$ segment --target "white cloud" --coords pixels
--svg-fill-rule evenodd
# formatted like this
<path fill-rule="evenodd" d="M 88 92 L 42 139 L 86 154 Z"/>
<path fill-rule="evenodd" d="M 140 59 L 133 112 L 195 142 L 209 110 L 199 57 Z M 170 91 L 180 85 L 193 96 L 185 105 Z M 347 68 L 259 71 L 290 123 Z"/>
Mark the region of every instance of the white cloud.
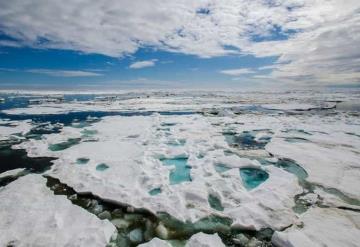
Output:
<path fill-rule="evenodd" d="M 149 67 L 153 67 L 157 61 L 157 59 L 151 59 L 153 60 L 138 61 L 133 63 L 128 67 L 131 69 L 139 69 Z"/>
<path fill-rule="evenodd" d="M 25 71 L 26 72 L 39 74 L 43 74 L 51 76 L 60 77 L 87 77 L 100 76 L 103 74 L 93 72 L 76 70 L 59 70 L 41 69 L 30 69 Z"/>
<path fill-rule="evenodd" d="M 8 40 L 0 40 L 0 46 L 13 47 L 21 47 L 21 43 L 20 45 L 19 42 Z"/>
<path fill-rule="evenodd" d="M 0 1 L 0 31 L 16 40 L 0 40 L 0 45 L 23 46 L 77 50 L 86 53 L 98 53 L 115 57 L 119 57 L 136 52 L 139 48 L 148 46 L 167 51 L 194 55 L 204 58 L 227 55 L 253 55 L 257 57 L 273 56 L 278 57 L 276 66 L 270 76 L 275 80 L 300 83 L 318 83 L 323 84 L 360 82 L 359 64 L 360 60 L 360 0 L 238 0 L 217 1 L 209 0 L 186 0 L 172 1 L 154 0 L 150 1 L 136 0 L 94 0 L 84 1 L 13 0 L 11 1 Z M 274 32 L 285 37 L 281 40 L 272 40 Z M 202 13 L 196 13 L 200 8 L 205 9 Z M 265 40 L 255 43 L 254 39 Z M 285 35 L 291 31 L 287 39 Z"/>
<path fill-rule="evenodd" d="M 238 69 L 233 69 L 225 70 L 221 70 L 220 73 L 227 75 L 234 76 L 238 76 L 246 74 L 250 74 L 255 73 L 255 71 L 251 69 L 247 68 L 242 68 Z"/>

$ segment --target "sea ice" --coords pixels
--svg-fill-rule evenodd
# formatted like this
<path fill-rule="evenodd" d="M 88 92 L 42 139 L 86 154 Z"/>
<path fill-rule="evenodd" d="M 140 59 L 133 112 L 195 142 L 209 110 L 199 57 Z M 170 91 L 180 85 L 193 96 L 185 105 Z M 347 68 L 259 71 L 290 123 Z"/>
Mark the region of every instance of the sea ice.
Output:
<path fill-rule="evenodd" d="M 302 103 L 287 103 L 289 102 L 281 104 L 265 104 L 261 106 L 264 108 L 274 110 L 282 110 L 289 111 L 293 110 L 297 111 L 301 111 L 313 109 L 319 108 L 319 106 L 316 106 L 312 104 Z"/>
<path fill-rule="evenodd" d="M 360 170 L 359 155 L 355 151 L 360 149 L 360 140 L 344 134 L 335 132 L 327 134 L 333 137 L 331 139 L 327 136 L 320 138 L 320 134 L 309 137 L 311 142 L 302 142 L 290 143 L 281 138 L 273 138 L 271 142 L 266 146 L 266 150 L 276 156 L 291 159 L 297 162 L 301 167 L 305 169 L 308 175 L 307 180 L 310 182 L 321 185 L 328 188 L 334 188 L 339 190 L 349 196 L 360 199 L 360 186 L 355 186 L 360 184 Z M 350 144 L 344 144 L 341 142 L 346 142 Z"/>
<path fill-rule="evenodd" d="M 187 241 L 186 247 L 225 247 L 217 233 L 212 235 L 203 233 L 198 233 L 194 235 Z"/>
<path fill-rule="evenodd" d="M 29 157 L 52 157 L 57 158 L 47 175 L 58 179 L 81 194 L 89 192 L 107 201 L 127 206 L 133 211 L 140 207 L 160 216 L 163 211 L 193 227 L 212 229 L 218 227 L 210 217 L 229 218 L 226 231 L 238 229 L 259 231 L 268 228 L 277 231 L 273 238 L 274 244 L 294 246 L 305 243 L 311 246 L 331 243 L 336 223 L 353 234 L 358 234 L 358 216 L 360 193 L 360 175 L 359 154 L 360 144 L 359 119 L 357 114 L 331 109 L 335 104 L 329 101 L 348 100 L 357 97 L 339 93 L 316 93 L 312 94 L 292 92 L 277 95 L 262 93 L 185 93 L 151 92 L 120 97 L 104 98 L 100 101 L 68 102 L 59 104 L 47 103 L 26 108 L 11 109 L 3 111 L 10 118 L 25 117 L 29 114 L 54 114 L 74 112 L 98 112 L 116 115 L 116 111 L 121 111 L 124 116 L 109 116 L 84 124 L 80 122 L 60 128 L 55 132 L 42 133 L 41 138 L 27 140 L 12 147 L 25 149 Z M 164 222 L 154 227 L 157 235 L 167 240 L 173 234 Z M 18 133 L 16 128 L 0 124 L 0 134 L 7 140 Z M 147 241 L 145 234 L 131 228 L 129 237 L 136 243 L 143 237 Z M 26 121 L 15 121 L 22 133 L 26 133 L 31 127 L 31 123 Z M 166 241 L 154 239 L 143 246 L 170 246 Z M 309 204 L 301 214 L 294 211 L 300 199 Z M 113 224 L 122 228 L 130 227 L 124 219 L 112 219 Z M 339 236 L 337 246 L 342 246 L 340 240 L 351 246 L 353 238 L 349 237 L 347 241 Z M 202 238 L 202 233 L 193 236 L 187 244 Z M 248 243 L 259 244 L 258 239 L 249 237 Z M 200 244 L 210 244 L 211 240 L 205 240 Z M 327 216 L 327 221 L 321 222 L 320 218 Z M 312 233 L 323 228 L 319 235 Z M 17 181 L 4 187 L 9 189 Z M 244 171 L 262 171 L 253 173 L 244 173 Z M 182 116 L 181 111 L 192 113 Z M 317 206 L 332 207 L 325 210 Z M 150 113 L 163 110 L 162 114 Z M 51 195 L 51 200 L 60 197 Z"/>
<path fill-rule="evenodd" d="M 261 168 L 261 164 L 257 161 L 246 158 L 241 158 L 236 155 L 225 155 L 223 151 L 229 148 L 220 130 L 210 124 L 207 118 L 200 115 L 182 116 L 165 116 L 153 115 L 149 116 L 123 117 L 119 116 L 107 117 L 87 128 L 96 132 L 97 142 L 81 142 L 63 150 L 53 151 L 48 149 L 49 143 L 58 143 L 71 138 L 81 138 L 81 129 L 66 127 L 59 133 L 55 134 L 43 135 L 42 140 L 31 140 L 17 146 L 27 150 L 29 156 L 44 156 L 57 157 L 51 170 L 47 174 L 58 179 L 78 192 L 89 192 L 104 199 L 139 208 L 144 208 L 154 213 L 165 212 L 180 220 L 196 221 L 213 214 L 232 218 L 236 227 L 247 229 L 261 229 L 267 227 L 277 229 L 291 225 L 296 215 L 291 209 L 294 205 L 293 197 L 302 191 L 295 176 L 275 167 L 264 167 L 265 172 L 269 174 L 269 178 L 257 187 L 250 191 L 246 189 L 240 176 L 239 168 Z M 186 170 L 191 173 L 186 176 L 186 182 L 181 179 L 181 183 L 173 183 L 171 174 L 177 174 L 173 166 L 163 166 L 162 159 L 186 160 Z M 186 140 L 183 146 L 172 146 L 167 144 L 170 138 Z M 209 195 L 215 196 L 221 204 L 223 212 L 209 202 Z M 222 173 L 216 172 L 216 164 L 222 164 L 230 169 Z M 106 164 L 109 168 L 101 172 L 97 171 L 96 167 L 101 163 Z M 177 123 L 166 127 L 170 130 L 162 130 L 160 125 L 165 122 Z M 86 165 L 79 165 L 79 159 L 88 159 Z M 160 189 L 162 193 L 153 193 L 156 188 Z"/>
<path fill-rule="evenodd" d="M 81 208 L 72 204 L 66 197 L 54 195 L 52 191 L 46 187 L 46 179 L 39 175 L 34 175 L 30 174 L 20 178 L 0 190 L 0 227 L 1 231 L 0 238 L 0 246 L 64 246 L 104 246 L 109 242 L 111 235 L 115 232 L 115 228 L 108 220 L 100 220 L 95 216 Z"/>
<path fill-rule="evenodd" d="M 16 177 L 20 176 L 25 173 L 25 168 L 16 168 L 18 169 L 9 170 L 0 174 L 0 179 L 6 178 L 9 177 Z"/>
<path fill-rule="evenodd" d="M 305 213 L 301 215 L 298 223 L 282 232 L 275 232 L 272 238 L 272 243 L 277 246 L 301 247 L 318 246 L 323 246 L 336 247 L 340 246 L 345 247 L 353 247 L 359 245 L 359 237 L 360 231 L 359 227 L 360 223 L 360 217 L 359 213 L 350 211 L 330 208 L 311 208 Z"/>
<path fill-rule="evenodd" d="M 30 120 L 22 121 L 9 121 L 0 119 L 0 141 L 4 141 L 8 140 L 11 136 L 14 138 L 19 139 L 20 137 L 15 135 L 17 134 L 21 134 L 22 135 L 28 132 L 29 132 L 32 127 L 31 122 Z"/>
<path fill-rule="evenodd" d="M 138 247 L 170 247 L 173 245 L 171 245 L 167 242 L 158 238 L 155 238 L 150 241 L 146 243 L 138 245 Z"/>

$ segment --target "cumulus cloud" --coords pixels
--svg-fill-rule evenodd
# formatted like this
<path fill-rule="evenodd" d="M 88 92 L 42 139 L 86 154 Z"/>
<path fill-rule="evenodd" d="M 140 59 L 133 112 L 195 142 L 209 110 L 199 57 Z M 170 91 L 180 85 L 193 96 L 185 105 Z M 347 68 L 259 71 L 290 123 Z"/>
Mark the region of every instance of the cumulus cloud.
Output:
<path fill-rule="evenodd" d="M 59 70 L 41 69 L 30 69 L 25 71 L 26 72 L 39 74 L 43 74 L 51 76 L 60 77 L 87 77 L 100 76 L 103 74 L 93 72 L 76 70 Z"/>
<path fill-rule="evenodd" d="M 226 75 L 237 76 L 238 76 L 246 74 L 250 74 L 255 73 L 255 71 L 251 69 L 247 68 L 242 68 L 238 69 L 232 69 L 226 70 L 222 70 L 219 72 Z"/>
<path fill-rule="evenodd" d="M 0 45 L 23 46 L 77 50 L 86 53 L 98 53 L 115 57 L 119 57 L 136 52 L 139 48 L 148 46 L 167 51 L 194 55 L 204 58 L 229 55 L 252 55 L 258 57 L 273 56 L 277 58 L 276 64 L 269 76 L 275 80 L 299 83 L 360 83 L 359 65 L 360 55 L 360 0 L 229 0 L 225 1 L 195 0 L 164 1 L 160 0 L 145 1 L 141 0 L 97 0 L 83 1 L 13 0 L 11 1 L 0 1 L 0 30 L 12 40 L 0 40 Z"/>
<path fill-rule="evenodd" d="M 156 65 L 157 59 L 151 59 L 153 60 L 138 61 L 133 63 L 128 67 L 131 69 L 139 69 L 148 67 L 152 67 Z"/>

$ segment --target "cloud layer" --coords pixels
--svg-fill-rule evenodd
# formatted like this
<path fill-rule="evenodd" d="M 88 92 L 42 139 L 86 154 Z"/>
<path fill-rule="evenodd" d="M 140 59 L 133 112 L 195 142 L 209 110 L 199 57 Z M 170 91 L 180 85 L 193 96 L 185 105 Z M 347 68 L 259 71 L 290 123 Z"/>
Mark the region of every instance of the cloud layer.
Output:
<path fill-rule="evenodd" d="M 158 59 L 151 59 L 153 60 L 139 61 L 135 62 L 130 65 L 129 68 L 132 69 L 139 69 L 148 67 L 152 67 L 156 65 L 155 64 L 157 60 Z"/>
<path fill-rule="evenodd" d="M 0 39 L 0 45 L 19 46 L 28 46 L 36 48 L 52 48 L 76 50 L 86 53 L 97 53 L 115 57 L 119 57 L 136 52 L 141 47 L 153 47 L 167 51 L 194 55 L 204 58 L 229 55 L 253 55 L 257 57 L 274 56 L 278 58 L 275 66 L 269 70 L 268 79 L 293 83 L 321 84 L 360 83 L 360 0 L 229 0 L 225 1 L 195 0 L 164 1 L 160 0 L 145 1 L 139 0 L 92 0 L 88 1 L 80 0 L 51 1 L 45 0 L 13 0 L 0 2 L 0 31 L 13 39 Z"/>
<path fill-rule="evenodd" d="M 40 74 L 44 74 L 49 76 L 62 77 L 87 77 L 100 76 L 103 74 L 93 72 L 76 70 L 59 70 L 41 69 L 28 69 L 30 70 L 25 70 L 25 72 Z"/>
<path fill-rule="evenodd" d="M 251 74 L 256 72 L 248 68 L 241 68 L 239 69 L 232 69 L 226 70 L 222 70 L 219 72 L 226 75 L 237 76 L 238 76 L 246 74 Z"/>

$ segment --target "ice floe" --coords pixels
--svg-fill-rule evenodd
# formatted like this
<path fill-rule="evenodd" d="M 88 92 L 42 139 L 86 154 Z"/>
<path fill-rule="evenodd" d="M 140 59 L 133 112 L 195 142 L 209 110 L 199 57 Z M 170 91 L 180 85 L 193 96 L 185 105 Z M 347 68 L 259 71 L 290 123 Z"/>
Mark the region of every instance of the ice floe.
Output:
<path fill-rule="evenodd" d="M 229 148 L 221 132 L 212 126 L 206 118 L 200 115 L 184 116 L 164 116 L 154 115 L 146 117 L 107 117 L 87 128 L 96 132 L 97 141 L 91 142 L 82 141 L 61 150 L 52 150 L 49 145 L 65 142 L 71 138 L 81 138 L 82 129 L 66 127 L 58 134 L 43 135 L 42 140 L 31 140 L 17 146 L 28 150 L 29 156 L 46 156 L 58 158 L 48 175 L 59 179 L 81 193 L 90 192 L 102 198 L 138 208 L 144 208 L 154 213 L 165 212 L 181 220 L 195 221 L 213 214 L 232 218 L 237 228 L 256 230 L 268 227 L 278 229 L 292 224 L 296 214 L 291 209 L 294 205 L 293 197 L 302 191 L 295 176 L 275 167 L 262 167 L 259 162 L 234 155 L 226 156 L 222 150 Z M 253 168 L 262 169 L 270 177 L 255 188 L 249 191 L 240 174 L 240 168 Z M 209 195 L 215 196 L 223 208 L 223 212 L 213 207 L 208 200 Z M 168 144 L 168 138 L 186 140 L 183 146 L 173 146 Z M 184 160 L 184 169 L 180 163 L 164 165 L 163 159 Z M 230 169 L 222 173 L 216 171 L 216 164 L 222 164 Z M 163 122 L 178 123 L 164 129 Z M 88 161 L 83 164 L 79 164 L 79 159 Z M 107 169 L 99 169 L 101 165 Z"/>
<path fill-rule="evenodd" d="M 0 174 L 0 179 L 6 178 L 9 177 L 16 177 L 20 176 L 20 175 L 25 173 L 25 168 L 16 168 L 18 169 L 9 170 Z"/>
<path fill-rule="evenodd" d="M 16 139 L 22 138 L 18 135 L 22 135 L 30 131 L 31 127 L 32 129 L 31 121 L 15 121 L 1 120 L 0 118 L 0 141 L 4 141 L 9 139 L 10 137 Z"/>
<path fill-rule="evenodd" d="M 360 231 L 359 227 L 360 223 L 360 214 L 355 212 L 337 209 L 321 208 L 313 208 L 310 209 L 300 217 L 299 221 L 291 227 L 282 232 L 275 232 L 272 238 L 272 242 L 277 246 L 303 247 L 314 246 L 324 246 L 335 247 L 340 246 L 349 247 L 358 246 L 359 242 L 359 237 Z"/>
<path fill-rule="evenodd" d="M 194 235 L 187 241 L 186 247 L 225 247 L 217 233 L 212 235 L 202 233 L 198 233 Z"/>
<path fill-rule="evenodd" d="M 146 243 L 138 245 L 140 247 L 171 247 L 171 245 L 167 242 L 158 238 L 155 238 L 150 241 Z"/>
<path fill-rule="evenodd" d="M 281 138 L 273 138 L 271 142 L 266 146 L 266 150 L 275 155 L 294 160 L 305 169 L 308 175 L 307 180 L 313 183 L 321 185 L 325 187 L 338 189 L 349 196 L 360 199 L 360 186 L 353 186 L 359 183 L 360 179 L 360 170 L 359 155 L 356 151 L 360 149 L 360 139 L 351 137 L 341 133 L 328 133 L 333 138 L 329 138 L 326 134 L 324 138 L 316 137 L 318 138 L 310 137 L 307 139 L 314 142 L 294 142 L 290 143 Z"/>
<path fill-rule="evenodd" d="M 46 187 L 46 179 L 39 175 L 33 175 L 29 174 L 0 189 L 0 205 L 1 209 L 0 214 L 0 227 L 1 231 L 0 238 L 0 246 L 104 246 L 109 242 L 111 235 L 115 232 L 115 228 L 108 220 L 100 220 L 83 209 L 74 205 L 63 196 L 55 196 L 51 190 Z"/>

